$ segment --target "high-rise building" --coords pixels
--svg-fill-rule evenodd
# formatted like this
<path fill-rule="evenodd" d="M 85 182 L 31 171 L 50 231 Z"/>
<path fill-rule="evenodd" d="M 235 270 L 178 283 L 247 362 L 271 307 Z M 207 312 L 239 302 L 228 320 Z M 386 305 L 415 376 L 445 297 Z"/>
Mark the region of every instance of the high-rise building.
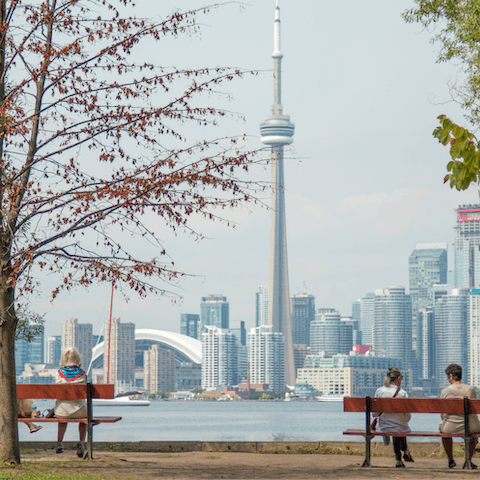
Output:
<path fill-rule="evenodd" d="M 412 347 L 417 361 L 419 365 L 416 370 L 422 379 L 423 372 L 422 360 L 422 351 L 423 347 L 421 342 L 424 337 L 420 334 L 420 324 L 417 320 L 418 313 L 418 309 L 433 305 L 433 285 L 438 284 L 445 284 L 447 280 L 448 265 L 447 264 L 447 243 L 430 243 L 428 244 L 417 244 L 409 258 L 409 278 L 410 294 L 412 305 Z"/>
<path fill-rule="evenodd" d="M 181 334 L 194 338 L 198 340 L 199 338 L 199 332 L 200 316 L 197 314 L 181 314 Z"/>
<path fill-rule="evenodd" d="M 305 360 L 305 359 L 310 353 L 310 347 L 305 344 L 294 344 L 294 349 L 295 369 L 296 378 L 297 376 L 298 369 L 303 368 Z"/>
<path fill-rule="evenodd" d="M 238 327 L 234 327 L 229 329 L 231 333 L 233 333 L 236 337 L 239 345 L 244 346 L 246 346 L 246 338 L 247 334 L 245 326 L 245 321 L 240 321 Z"/>
<path fill-rule="evenodd" d="M 237 340 L 235 335 L 227 330 L 214 326 L 206 325 L 206 332 L 202 334 L 202 387 L 206 389 L 214 389 L 238 384 L 238 363 Z"/>
<path fill-rule="evenodd" d="M 109 321 L 104 324 L 104 377 L 107 383 L 112 383 L 122 388 L 135 385 L 135 324 L 130 322 L 126 323 L 121 323 L 119 318 L 114 318 L 111 322 L 111 329 Z"/>
<path fill-rule="evenodd" d="M 40 364 L 44 363 L 44 329 L 37 336 L 30 341 L 30 342 L 24 339 L 19 339 L 15 341 L 15 372 L 17 376 L 22 374 L 25 368 L 25 364 Z"/>
<path fill-rule="evenodd" d="M 79 323 L 76 317 L 62 324 L 61 347 L 62 351 L 70 347 L 75 347 L 79 352 L 82 363 L 82 367 L 87 371 L 92 357 L 93 339 L 93 329 L 92 325 L 88 323 L 82 324 Z"/>
<path fill-rule="evenodd" d="M 284 344 L 283 335 L 278 332 L 272 332 L 272 325 L 265 325 L 251 329 L 247 336 L 248 352 L 248 359 L 250 366 L 250 381 L 254 384 L 268 384 L 269 390 L 276 391 L 284 390 L 285 386 L 284 366 L 283 363 L 285 357 L 284 352 Z"/>
<path fill-rule="evenodd" d="M 375 323 L 373 343 L 374 351 L 376 356 L 384 356 L 388 357 L 401 358 L 405 369 L 411 369 L 415 365 L 414 358 L 412 351 L 412 310 L 410 296 L 405 293 L 405 287 L 389 287 L 387 288 L 379 289 L 375 291 Z"/>
<path fill-rule="evenodd" d="M 355 319 L 352 317 L 341 317 L 341 321 L 345 324 L 351 325 L 353 330 L 352 333 L 352 345 L 362 345 L 363 343 L 363 339 L 362 332 L 360 329 L 360 321 Z"/>
<path fill-rule="evenodd" d="M 268 324 L 268 311 L 269 289 L 268 284 L 261 284 L 258 291 L 256 293 L 256 324 L 255 322 L 256 327 Z"/>
<path fill-rule="evenodd" d="M 448 385 L 445 370 L 448 365 L 454 363 L 461 365 L 463 369 L 463 378 L 469 379 L 468 364 L 468 327 L 469 289 L 464 289 L 452 289 L 450 294 L 444 295 L 437 299 L 435 306 L 435 336 L 436 358 L 436 371 L 437 387 L 442 388 Z"/>
<path fill-rule="evenodd" d="M 418 309 L 417 313 L 418 331 L 418 339 L 419 337 L 417 356 L 419 364 L 419 379 L 435 382 L 436 376 L 435 329 L 435 317 L 433 307 L 427 306 Z M 432 387 L 436 384 L 432 383 Z"/>
<path fill-rule="evenodd" d="M 170 392 L 175 391 L 175 353 L 171 350 L 160 348 L 160 346 L 154 343 L 149 350 L 144 351 L 144 385 L 148 393 L 163 392 Z"/>
<path fill-rule="evenodd" d="M 470 292 L 469 301 L 467 334 L 468 368 L 468 384 L 476 387 L 480 387 L 480 289 L 474 289 Z"/>
<path fill-rule="evenodd" d="M 375 293 L 367 293 L 364 298 L 360 299 L 360 328 L 362 332 L 363 344 L 373 346 L 373 335 L 375 324 Z"/>
<path fill-rule="evenodd" d="M 310 345 L 310 323 L 315 319 L 315 298 L 313 295 L 309 295 L 304 291 L 303 293 L 299 293 L 291 296 L 291 313 L 292 339 L 294 344 L 301 344 Z"/>
<path fill-rule="evenodd" d="M 274 49 L 272 56 L 274 63 L 274 95 L 271 115 L 267 116 L 260 126 L 261 138 L 262 143 L 271 147 L 272 183 L 271 213 L 270 270 L 269 299 L 269 315 L 268 324 L 273 326 L 273 332 L 283 333 L 285 345 L 285 357 L 284 362 L 286 383 L 290 385 L 295 383 L 294 362 L 291 321 L 286 232 L 285 198 L 284 159 L 284 146 L 293 143 L 294 126 L 290 121 L 290 117 L 283 114 L 283 108 L 281 98 L 281 62 L 283 55 L 280 49 L 280 8 L 277 0 L 275 12 L 274 33 Z"/>
<path fill-rule="evenodd" d="M 479 249 L 480 243 L 480 205 L 461 205 L 456 211 L 456 223 L 454 228 L 455 236 L 455 287 L 460 288 L 475 288 L 480 285 L 480 253 Z"/>
<path fill-rule="evenodd" d="M 340 314 L 337 311 L 321 313 L 317 312 L 315 319 L 310 326 L 310 345 L 311 355 L 319 355 L 322 351 L 325 356 L 331 356 L 339 354 L 348 354 L 352 350 L 353 342 L 353 326 L 347 322 L 342 322 Z"/>
<path fill-rule="evenodd" d="M 62 345 L 61 340 L 61 336 L 52 336 L 47 338 L 47 355 L 46 362 L 52 365 L 59 366 L 60 362 L 61 354 L 61 347 Z"/>
<path fill-rule="evenodd" d="M 361 320 L 361 301 L 360 299 L 353 302 L 352 303 L 352 317 L 353 319 L 358 321 L 359 323 Z"/>
<path fill-rule="evenodd" d="M 229 304 L 226 297 L 221 295 L 209 295 L 209 296 L 201 298 L 201 328 L 200 333 L 206 333 L 206 326 L 210 325 L 222 329 L 229 329 Z"/>

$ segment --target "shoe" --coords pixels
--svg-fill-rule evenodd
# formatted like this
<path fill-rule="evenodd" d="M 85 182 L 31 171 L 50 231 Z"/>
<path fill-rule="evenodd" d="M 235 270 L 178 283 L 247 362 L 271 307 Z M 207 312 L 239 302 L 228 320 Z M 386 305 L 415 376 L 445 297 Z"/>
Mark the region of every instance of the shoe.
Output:
<path fill-rule="evenodd" d="M 394 467 L 399 468 L 406 468 L 404 463 L 403 462 L 399 464 L 395 464 L 397 465 Z"/>
<path fill-rule="evenodd" d="M 478 468 L 476 464 L 471 463 L 471 468 L 473 469 L 477 469 Z"/>
<path fill-rule="evenodd" d="M 451 459 L 452 460 L 449 460 L 448 464 L 448 468 L 452 469 L 453 468 L 457 465 L 456 464 L 455 460 Z"/>
<path fill-rule="evenodd" d="M 403 457 L 406 462 L 414 462 L 414 460 L 410 453 L 408 452 L 404 452 L 404 453 Z"/>
<path fill-rule="evenodd" d="M 77 445 L 77 455 L 79 458 L 83 458 L 85 454 L 85 449 L 84 442 L 79 442 Z"/>
<path fill-rule="evenodd" d="M 388 436 L 383 436 L 382 439 L 383 437 L 383 442 L 385 446 L 388 446 L 390 443 L 390 437 Z"/>
<path fill-rule="evenodd" d="M 63 453 L 64 451 L 64 449 L 63 444 L 60 444 L 56 446 L 56 453 L 59 454 Z"/>
<path fill-rule="evenodd" d="M 42 429 L 43 427 L 39 425 L 35 425 L 35 427 L 29 431 L 31 432 L 29 433 L 35 433 Z"/>

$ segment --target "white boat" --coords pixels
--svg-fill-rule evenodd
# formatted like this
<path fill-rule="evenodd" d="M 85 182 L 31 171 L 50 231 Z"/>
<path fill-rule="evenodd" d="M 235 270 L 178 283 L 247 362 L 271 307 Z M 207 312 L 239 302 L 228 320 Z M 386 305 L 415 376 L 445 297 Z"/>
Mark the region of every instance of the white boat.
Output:
<path fill-rule="evenodd" d="M 285 395 L 285 399 L 284 400 L 285 402 L 296 401 L 301 401 L 302 399 L 300 395 L 292 393 L 287 392 Z"/>
<path fill-rule="evenodd" d="M 319 402 L 343 402 L 344 398 L 349 396 L 344 394 L 341 395 L 330 394 L 326 395 L 318 396 L 317 398 Z"/>
<path fill-rule="evenodd" d="M 138 392 L 128 392 L 130 393 L 120 394 L 116 396 L 112 399 L 92 399 L 93 406 L 149 406 L 150 402 L 147 398 L 145 394 Z"/>

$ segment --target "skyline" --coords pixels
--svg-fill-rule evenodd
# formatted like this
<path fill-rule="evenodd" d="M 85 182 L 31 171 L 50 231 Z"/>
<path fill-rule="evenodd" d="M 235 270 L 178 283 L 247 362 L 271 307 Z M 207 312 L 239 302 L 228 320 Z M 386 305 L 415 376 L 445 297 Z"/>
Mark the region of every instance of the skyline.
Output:
<path fill-rule="evenodd" d="M 442 184 L 449 151 L 431 136 L 438 114 L 445 113 L 458 123 L 465 124 L 458 106 L 449 101 L 448 81 L 454 79 L 458 68 L 449 64 L 435 65 L 437 48 L 429 43 L 430 33 L 403 22 L 400 13 L 412 6 L 410 1 L 372 1 L 367 9 L 352 0 L 340 5 L 319 5 L 311 0 L 302 2 L 303 9 L 282 0 L 285 102 L 297 128 L 295 149 L 288 154 L 285 167 L 289 257 L 290 294 L 301 292 L 305 281 L 308 293 L 315 296 L 317 308 L 330 307 L 350 316 L 353 301 L 378 288 L 408 284 L 408 257 L 417 243 L 448 242 L 452 269 L 454 210 L 459 204 L 477 203 L 477 191 L 457 192 Z M 152 296 L 143 301 L 134 296 L 128 305 L 115 293 L 114 315 L 148 328 L 179 331 L 181 313 L 198 313 L 202 295 L 225 294 L 231 306 L 231 324 L 244 320 L 248 329 L 255 324 L 255 294 L 260 283 L 268 280 L 269 211 L 251 205 L 252 214 L 243 209 L 226 214 L 240 225 L 235 229 L 195 220 L 191 223 L 209 238 L 197 243 L 187 236 L 162 235 L 168 253 L 182 270 L 199 276 L 181 281 L 182 305 L 171 307 L 169 299 Z M 271 14 L 276 1 L 270 0 L 241 9 L 228 5 L 200 19 L 205 26 L 200 37 L 183 37 L 165 42 L 168 48 L 159 51 L 159 62 L 173 65 L 177 56 L 181 65 L 233 65 L 260 70 L 259 76 L 249 76 L 227 87 L 234 100 L 222 100 L 229 110 L 245 114 L 247 122 L 225 120 L 215 131 L 218 135 L 244 133 L 252 135 L 249 145 L 259 145 L 258 125 L 270 103 L 271 79 Z M 59 325 L 73 317 L 93 323 L 95 329 L 108 318 L 109 284 L 62 295 L 51 305 L 48 300 L 49 277 L 41 279 L 41 299 L 33 298 L 31 309 L 46 316 L 46 337 L 59 330 Z M 145 2 L 137 8 L 140 14 L 158 9 L 157 3 Z M 253 173 L 262 181 L 270 181 L 267 167 Z M 181 2 L 184 9 L 203 4 L 194 0 Z M 161 13 L 172 10 L 175 2 L 165 1 Z"/>

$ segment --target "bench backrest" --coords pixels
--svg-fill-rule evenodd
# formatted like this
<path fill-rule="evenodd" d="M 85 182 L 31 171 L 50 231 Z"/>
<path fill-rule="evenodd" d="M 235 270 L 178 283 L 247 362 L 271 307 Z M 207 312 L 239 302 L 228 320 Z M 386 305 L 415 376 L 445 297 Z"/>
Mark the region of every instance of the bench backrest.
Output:
<path fill-rule="evenodd" d="M 458 398 L 448 399 L 432 398 L 375 398 L 371 397 L 371 412 L 400 413 L 443 413 L 464 415 L 464 398 Z M 366 401 L 365 397 L 344 397 L 344 412 L 366 412 Z M 474 414 L 480 414 L 480 399 L 469 399 L 469 413 Z"/>
<path fill-rule="evenodd" d="M 87 383 L 84 384 L 17 384 L 17 399 L 87 399 Z M 92 398 L 99 398 L 110 399 L 114 398 L 114 384 L 91 384 Z"/>

